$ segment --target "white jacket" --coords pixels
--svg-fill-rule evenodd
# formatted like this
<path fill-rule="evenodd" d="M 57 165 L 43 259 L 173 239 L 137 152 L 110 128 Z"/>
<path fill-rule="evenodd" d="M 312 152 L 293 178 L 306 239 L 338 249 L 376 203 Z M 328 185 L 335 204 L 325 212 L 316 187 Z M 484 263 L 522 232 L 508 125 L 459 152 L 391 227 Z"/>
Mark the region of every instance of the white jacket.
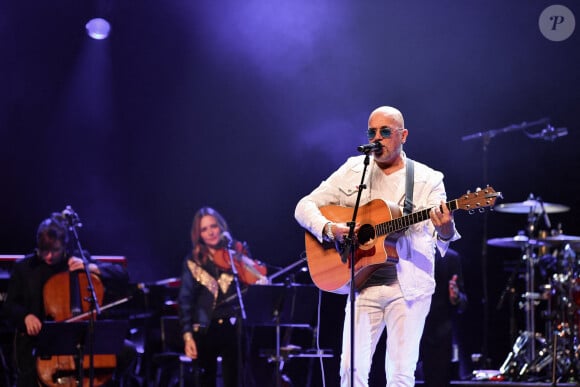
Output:
<path fill-rule="evenodd" d="M 434 271 L 435 247 L 439 248 L 441 255 L 445 255 L 450 242 L 443 242 L 437 239 L 434 227 L 429 219 L 410 226 L 396 244 L 399 261 L 397 265 L 397 276 L 405 299 L 410 300 L 432 295 L 435 288 Z M 323 216 L 318 208 L 327 205 L 335 205 L 354 207 L 363 170 L 365 155 L 350 158 L 308 195 L 299 201 L 295 210 L 295 217 L 299 224 L 322 242 L 322 232 L 325 225 L 330 220 Z M 446 194 L 443 181 L 443 174 L 421 163 L 414 161 L 413 212 L 438 206 L 442 200 L 446 202 Z M 392 174 L 398 180 L 390 195 L 386 192 L 379 190 L 380 180 L 385 178 L 383 173 L 371 158 L 365 177 L 366 189 L 363 190 L 360 202 L 361 206 L 374 199 L 380 199 L 397 204 L 401 210 L 404 203 L 406 169 L 407 160 L 403 152 L 405 168 Z M 456 230 L 451 242 L 461 237 Z"/>

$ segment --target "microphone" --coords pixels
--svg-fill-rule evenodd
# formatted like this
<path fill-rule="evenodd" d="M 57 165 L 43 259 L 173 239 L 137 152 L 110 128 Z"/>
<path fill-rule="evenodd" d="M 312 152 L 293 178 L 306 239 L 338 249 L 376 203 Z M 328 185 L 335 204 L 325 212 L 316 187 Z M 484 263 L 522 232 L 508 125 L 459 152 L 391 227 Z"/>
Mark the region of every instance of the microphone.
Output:
<path fill-rule="evenodd" d="M 70 205 L 67 205 L 65 209 L 61 212 L 61 215 L 66 218 L 75 217 L 73 216 L 78 216 L 75 212 Z"/>
<path fill-rule="evenodd" d="M 70 227 L 79 226 L 77 227 L 81 227 L 83 226 L 78 215 L 72 208 L 70 205 L 67 205 L 63 211 L 62 210 L 61 215 L 66 221 Z"/>
<path fill-rule="evenodd" d="M 231 235 L 228 231 L 223 231 L 220 238 L 223 242 L 226 242 L 229 247 L 231 245 L 233 241 L 233 237 Z"/>
<path fill-rule="evenodd" d="M 553 141 L 558 138 L 568 135 L 568 128 L 555 128 L 551 125 L 548 124 L 548 126 L 539 132 L 529 136 L 534 139 L 542 139 L 548 141 Z"/>
<path fill-rule="evenodd" d="M 376 142 L 368 144 L 361 145 L 357 147 L 357 151 L 366 154 L 370 152 L 376 152 L 382 149 L 382 144 L 378 141 L 376 141 Z"/>

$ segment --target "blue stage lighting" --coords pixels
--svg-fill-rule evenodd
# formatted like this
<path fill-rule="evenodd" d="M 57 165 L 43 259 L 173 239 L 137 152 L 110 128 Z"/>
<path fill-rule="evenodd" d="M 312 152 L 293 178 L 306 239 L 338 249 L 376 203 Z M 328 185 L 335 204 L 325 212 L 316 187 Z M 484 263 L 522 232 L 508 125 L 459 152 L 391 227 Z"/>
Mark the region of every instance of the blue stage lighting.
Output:
<path fill-rule="evenodd" d="M 94 18 L 89 21 L 86 25 L 87 34 L 92 38 L 98 40 L 102 40 L 107 38 L 110 32 L 111 27 L 108 21 L 102 18 Z"/>

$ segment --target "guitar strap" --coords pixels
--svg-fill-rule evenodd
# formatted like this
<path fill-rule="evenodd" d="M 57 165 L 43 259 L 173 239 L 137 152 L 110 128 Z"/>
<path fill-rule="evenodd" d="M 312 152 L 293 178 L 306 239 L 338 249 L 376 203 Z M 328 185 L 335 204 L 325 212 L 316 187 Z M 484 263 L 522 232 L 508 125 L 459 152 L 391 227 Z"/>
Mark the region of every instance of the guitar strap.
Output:
<path fill-rule="evenodd" d="M 413 198 L 414 176 L 414 161 L 408 158 L 406 160 L 406 189 L 404 205 L 403 211 L 403 215 L 408 215 L 412 213 L 413 207 Z"/>

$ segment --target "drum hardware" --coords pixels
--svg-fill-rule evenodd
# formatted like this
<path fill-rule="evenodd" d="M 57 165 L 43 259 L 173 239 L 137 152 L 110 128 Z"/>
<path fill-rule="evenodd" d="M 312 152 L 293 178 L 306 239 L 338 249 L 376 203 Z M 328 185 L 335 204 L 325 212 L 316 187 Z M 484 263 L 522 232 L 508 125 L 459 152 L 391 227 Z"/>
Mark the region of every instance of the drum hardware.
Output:
<path fill-rule="evenodd" d="M 543 301 L 547 301 L 547 310 L 541 312 L 541 317 L 546 323 L 545 331 L 547 335 L 545 339 L 541 334 L 530 331 L 522 332 L 516 341 L 512 350 L 504 362 L 500 371 L 506 379 L 531 382 L 537 381 L 568 382 L 575 382 L 580 371 L 580 350 L 578 341 L 580 336 L 580 281 L 577 268 L 570 268 L 576 264 L 574 251 L 568 246 L 562 249 L 557 259 L 560 263 L 557 272 L 552 275 L 548 284 L 539 285 L 537 292 L 526 292 L 521 295 L 522 301 L 519 306 L 523 308 L 532 306 L 536 306 Z"/>
<path fill-rule="evenodd" d="M 500 247 L 518 248 L 522 251 L 521 262 L 526 264 L 525 276 L 526 290 L 523 296 L 523 302 L 519 304 L 520 308 L 525 310 L 526 322 L 526 332 L 533 335 L 536 331 L 535 326 L 535 307 L 537 300 L 534 282 L 534 269 L 537 258 L 533 251 L 533 247 L 543 245 L 535 239 L 530 238 L 521 231 L 515 236 L 506 238 L 494 238 L 487 241 L 489 245 Z M 535 345 L 534 340 L 530 340 L 530 344 L 525 348 L 528 351 L 527 358 L 532 359 L 535 353 Z"/>
<path fill-rule="evenodd" d="M 542 337 L 540 335 L 525 331 L 520 334 L 516 340 L 510 352 L 499 370 L 502 375 L 509 379 L 520 380 L 527 376 L 534 362 L 536 355 L 530 357 L 529 348 L 533 342 L 535 347 L 541 348 L 540 351 L 544 351 L 546 347 L 546 340 Z"/>
<path fill-rule="evenodd" d="M 542 299 L 548 300 L 551 298 L 553 290 L 553 288 L 552 284 L 544 284 L 539 286 L 539 290 L 541 290 Z"/>
<path fill-rule="evenodd" d="M 533 306 L 538 306 L 542 301 L 546 300 L 546 299 L 543 293 L 537 292 L 527 292 L 521 295 L 521 297 L 522 301 L 517 305 L 519 305 L 519 309 L 525 310 L 526 307 L 528 303 L 532 303 L 535 305 Z"/>
<path fill-rule="evenodd" d="M 547 340 L 537 333 L 533 335 L 528 332 L 522 332 L 515 342 L 511 351 L 498 371 L 508 380 L 520 381 L 524 380 L 529 382 L 538 381 L 546 381 L 551 380 L 558 381 L 571 380 L 577 372 L 577 366 L 574 361 L 573 350 L 574 352 L 572 336 L 568 327 L 564 326 L 559 326 L 557 331 L 554 331 L 552 344 Z M 528 349 L 533 341 L 537 350 L 533 357 L 528 356 Z"/>
<path fill-rule="evenodd" d="M 527 292 L 522 295 L 522 299 L 534 301 L 538 302 L 539 301 L 543 299 L 543 294 L 542 294 L 538 292 Z"/>
<path fill-rule="evenodd" d="M 538 351 L 537 355 L 530 365 L 529 368 L 528 373 L 537 377 L 547 379 L 548 375 L 553 379 L 555 375 L 563 375 L 568 368 L 566 362 L 562 363 L 563 358 L 562 355 L 563 348 L 558 349 L 558 345 L 561 341 L 558 340 L 559 334 L 554 334 L 554 338 L 553 345 L 543 347 Z M 552 368 L 545 368 L 550 367 Z"/>
<path fill-rule="evenodd" d="M 502 375 L 508 378 L 520 380 L 524 378 L 548 378 L 545 372 L 549 370 L 561 375 L 574 373 L 577 368 L 570 366 L 572 355 L 576 350 L 570 348 L 577 338 L 576 330 L 569 330 L 569 311 L 578 308 L 570 302 L 571 297 L 570 282 L 578 272 L 575 258 L 560 258 L 560 251 L 549 253 L 551 249 L 564 247 L 573 252 L 572 243 L 580 245 L 580 237 L 564 234 L 560 224 L 557 229 L 550 232 L 538 230 L 539 221 L 542 220 L 548 230 L 552 228 L 548 214 L 569 211 L 569 206 L 545 202 L 531 193 L 526 201 L 514 203 L 503 203 L 494 207 L 495 211 L 516 214 L 528 214 L 525 232 L 521 231 L 514 237 L 488 239 L 487 244 L 495 247 L 516 248 L 521 249 L 521 263 L 526 265 L 525 283 L 526 287 L 525 291 L 521 296 L 520 308 L 525 310 L 525 330 L 516 339 L 511 352 L 500 369 Z M 547 301 L 548 310 L 540 314 L 546 323 L 547 340 L 537 333 L 535 328 L 535 308 L 543 301 Z M 534 283 L 536 263 L 544 277 L 553 274 L 550 284 L 542 285 L 536 290 Z M 552 325 L 558 325 L 558 330 L 552 333 Z M 552 344 L 548 341 L 553 337 L 558 344 Z M 578 286 L 578 297 L 580 302 L 580 286 Z M 553 309 L 555 302 L 557 309 Z"/>

